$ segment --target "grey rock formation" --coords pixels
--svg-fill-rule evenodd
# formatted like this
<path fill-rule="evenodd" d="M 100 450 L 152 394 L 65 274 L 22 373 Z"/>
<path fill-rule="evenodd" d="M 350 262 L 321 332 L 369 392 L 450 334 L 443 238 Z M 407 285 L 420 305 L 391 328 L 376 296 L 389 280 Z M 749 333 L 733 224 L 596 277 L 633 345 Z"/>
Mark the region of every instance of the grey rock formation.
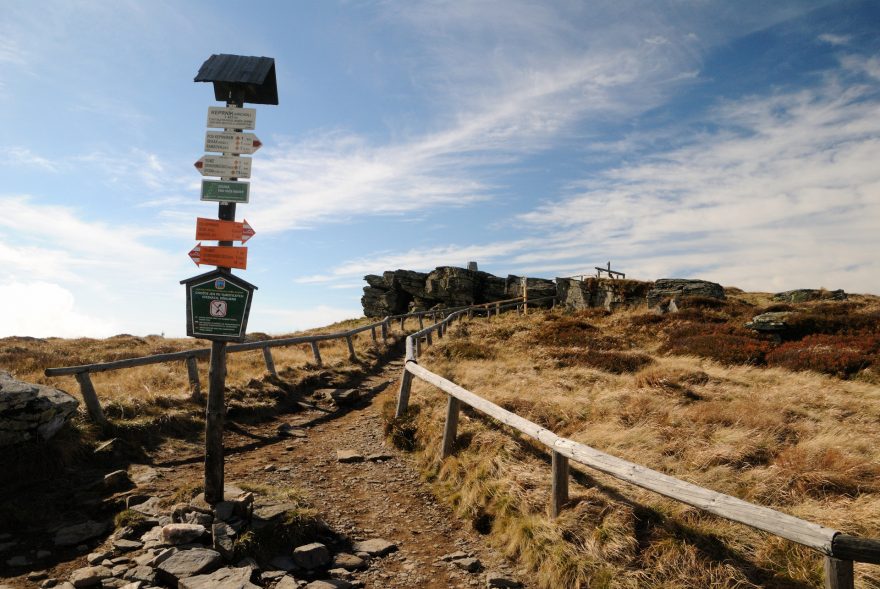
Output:
<path fill-rule="evenodd" d="M 377 556 L 383 556 L 397 550 L 397 545 L 386 540 L 377 538 L 363 541 L 355 542 L 353 546 L 353 550 L 358 553 L 365 553 L 372 557 Z"/>
<path fill-rule="evenodd" d="M 702 280 L 680 279 L 671 279 L 667 278 L 655 281 L 653 286 L 647 294 L 647 303 L 649 307 L 653 307 L 666 298 L 676 298 L 692 296 L 697 296 L 721 299 L 725 299 L 724 288 L 719 284 Z"/>
<path fill-rule="evenodd" d="M 330 554 L 326 546 L 321 543 L 316 542 L 300 546 L 294 549 L 292 556 L 296 564 L 300 567 L 307 570 L 311 570 L 326 566 L 331 561 Z"/>
<path fill-rule="evenodd" d="M 252 572 L 249 567 L 243 567 L 239 568 L 223 568 L 209 574 L 193 576 L 180 581 L 178 585 L 179 589 L 259 589 L 259 586 L 249 582 Z"/>
<path fill-rule="evenodd" d="M 73 416 L 79 404 L 76 399 L 63 391 L 42 385 L 23 382 L 12 377 L 8 372 L 0 371 L 0 447 L 18 444 L 36 439 L 49 440 Z"/>
<path fill-rule="evenodd" d="M 750 321 L 745 324 L 745 327 L 761 332 L 772 333 L 780 333 L 788 330 L 788 318 L 794 313 L 785 311 L 771 312 L 761 314 L 754 317 Z"/>
<path fill-rule="evenodd" d="M 457 307 L 502 300 L 522 296 L 521 278 L 513 275 L 503 278 L 484 272 L 449 266 L 442 266 L 427 274 L 406 270 L 387 271 L 382 276 L 368 275 L 364 277 L 367 283 L 361 302 L 366 316 L 375 317 L 446 307 Z M 537 278 L 528 278 L 527 285 L 530 300 L 540 299 L 557 294 L 554 281 Z M 549 307 L 552 301 L 544 300 L 534 304 Z"/>
<path fill-rule="evenodd" d="M 179 580 L 193 576 L 212 572 L 218 568 L 221 563 L 221 555 L 216 551 L 204 548 L 195 548 L 191 549 L 178 551 L 158 566 L 159 576 L 166 582 L 176 586 Z"/>
<path fill-rule="evenodd" d="M 830 291 L 822 289 L 797 289 L 778 293 L 773 296 L 773 300 L 783 302 L 801 303 L 816 300 L 847 300 L 847 294 L 841 289 Z"/>
<path fill-rule="evenodd" d="M 652 287 L 654 283 L 631 280 L 589 277 L 582 280 L 571 278 L 557 278 L 556 283 L 559 304 L 569 309 L 602 308 L 610 311 L 621 307 L 640 306 L 644 304 L 646 296 Z"/>

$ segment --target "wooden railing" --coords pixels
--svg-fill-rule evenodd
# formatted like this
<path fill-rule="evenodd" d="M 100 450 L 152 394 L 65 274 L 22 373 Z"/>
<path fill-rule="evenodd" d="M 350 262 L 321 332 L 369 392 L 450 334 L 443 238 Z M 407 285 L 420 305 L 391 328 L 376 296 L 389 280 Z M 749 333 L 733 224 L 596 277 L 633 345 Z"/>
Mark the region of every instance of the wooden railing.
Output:
<path fill-rule="evenodd" d="M 271 350 L 272 348 L 304 344 L 310 344 L 316 365 L 321 366 L 322 360 L 318 343 L 338 339 L 346 339 L 350 361 L 358 361 L 352 338 L 360 333 L 370 330 L 373 343 L 377 342 L 377 329 L 380 329 L 383 342 L 387 341 L 391 320 L 399 321 L 401 330 L 405 329 L 406 319 L 418 319 L 420 329 L 424 329 L 425 318 L 437 321 L 455 311 L 486 312 L 487 316 L 491 314 L 490 307 L 498 312 L 502 308 L 507 308 L 513 300 L 522 305 L 522 298 L 470 306 L 430 310 L 398 315 L 387 316 L 380 321 L 346 331 L 332 333 L 274 339 L 229 345 L 226 349 L 227 354 L 262 349 L 267 371 L 274 376 L 278 376 Z M 168 362 L 185 361 L 192 398 L 197 401 L 201 400 L 201 386 L 196 360 L 210 358 L 210 348 L 200 348 L 176 352 L 75 366 L 48 368 L 43 372 L 47 376 L 59 376 L 72 375 L 76 378 L 90 419 L 96 423 L 102 424 L 107 422 L 90 375 L 96 373 Z"/>
<path fill-rule="evenodd" d="M 880 564 L 880 540 L 859 538 L 762 506 L 754 504 L 680 480 L 644 466 L 621 459 L 580 443 L 564 438 L 493 403 L 420 366 L 418 360 L 421 339 L 426 339 L 430 344 L 432 331 L 442 337 L 449 325 L 468 316 L 467 311 L 456 311 L 441 321 L 407 337 L 405 364 L 399 389 L 396 416 L 401 418 L 407 412 L 413 378 L 418 378 L 444 391 L 448 395 L 446 416 L 441 448 L 442 459 L 451 455 L 456 437 L 459 411 L 463 403 L 541 443 L 551 451 L 551 470 L 550 514 L 555 518 L 568 500 L 569 459 L 621 480 L 727 519 L 753 527 L 808 547 L 824 555 L 825 589 L 854 589 L 853 562 Z"/>

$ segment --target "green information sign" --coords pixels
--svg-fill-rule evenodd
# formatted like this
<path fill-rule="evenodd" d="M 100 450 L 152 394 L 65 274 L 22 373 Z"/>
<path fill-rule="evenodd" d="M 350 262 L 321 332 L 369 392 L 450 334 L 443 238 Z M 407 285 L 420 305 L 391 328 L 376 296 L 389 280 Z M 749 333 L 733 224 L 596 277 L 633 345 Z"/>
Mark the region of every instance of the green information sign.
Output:
<path fill-rule="evenodd" d="M 252 295 L 256 287 L 226 272 L 215 271 L 183 281 L 187 288 L 187 335 L 200 338 L 222 341 L 239 341 L 244 340 Z"/>
<path fill-rule="evenodd" d="M 202 180 L 201 200 L 206 201 L 244 203 L 249 203 L 249 183 L 245 182 L 227 181 Z"/>

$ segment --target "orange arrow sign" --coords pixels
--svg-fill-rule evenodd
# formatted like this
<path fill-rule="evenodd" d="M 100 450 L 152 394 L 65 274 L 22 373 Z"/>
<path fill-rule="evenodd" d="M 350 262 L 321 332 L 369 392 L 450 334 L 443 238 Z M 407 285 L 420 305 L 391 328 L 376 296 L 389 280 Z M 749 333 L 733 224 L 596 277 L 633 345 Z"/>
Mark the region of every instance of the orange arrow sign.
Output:
<path fill-rule="evenodd" d="M 244 243 L 250 239 L 256 233 L 245 219 L 243 222 L 223 221 L 215 219 L 201 218 L 197 218 L 196 238 L 198 240 L 237 241 Z"/>
<path fill-rule="evenodd" d="M 200 243 L 189 252 L 189 256 L 197 266 L 204 264 L 230 268 L 246 269 L 247 259 L 247 247 L 217 246 L 204 246 Z"/>

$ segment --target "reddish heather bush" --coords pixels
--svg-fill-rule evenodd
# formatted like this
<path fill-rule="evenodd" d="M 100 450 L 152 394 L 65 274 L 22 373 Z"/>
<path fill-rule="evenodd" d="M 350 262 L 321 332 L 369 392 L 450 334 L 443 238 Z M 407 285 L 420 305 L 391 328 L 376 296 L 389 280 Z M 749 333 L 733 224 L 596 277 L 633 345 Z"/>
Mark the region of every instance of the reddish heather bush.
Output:
<path fill-rule="evenodd" d="M 585 346 L 593 334 L 599 330 L 584 319 L 574 316 L 566 317 L 554 317 L 550 320 L 544 322 L 530 333 L 533 341 L 536 345 L 552 346 Z"/>
<path fill-rule="evenodd" d="M 668 341 L 661 347 L 661 351 L 678 355 L 691 355 L 709 358 L 728 365 L 745 364 L 759 365 L 764 363 L 766 354 L 770 348 L 769 342 L 759 339 L 754 335 L 745 333 L 737 327 L 720 325 L 694 325 L 670 333 Z"/>
<path fill-rule="evenodd" d="M 880 311 L 860 311 L 860 305 L 852 302 L 823 302 L 799 310 L 786 320 L 789 327 L 789 337 L 800 338 L 814 334 L 834 334 L 845 335 L 876 334 L 880 333 Z"/>
<path fill-rule="evenodd" d="M 810 370 L 843 377 L 852 375 L 872 365 L 880 364 L 880 336 L 874 335 L 848 336 L 822 335 L 809 336 L 799 341 L 782 344 L 767 355 L 767 364 L 775 366 L 779 366 L 795 370 Z"/>
<path fill-rule="evenodd" d="M 551 351 L 550 356 L 554 358 L 560 367 L 586 366 L 617 374 L 630 373 L 636 372 L 653 363 L 653 359 L 646 354 L 611 351 L 604 351 L 592 349 L 570 349 L 556 349 Z"/>

